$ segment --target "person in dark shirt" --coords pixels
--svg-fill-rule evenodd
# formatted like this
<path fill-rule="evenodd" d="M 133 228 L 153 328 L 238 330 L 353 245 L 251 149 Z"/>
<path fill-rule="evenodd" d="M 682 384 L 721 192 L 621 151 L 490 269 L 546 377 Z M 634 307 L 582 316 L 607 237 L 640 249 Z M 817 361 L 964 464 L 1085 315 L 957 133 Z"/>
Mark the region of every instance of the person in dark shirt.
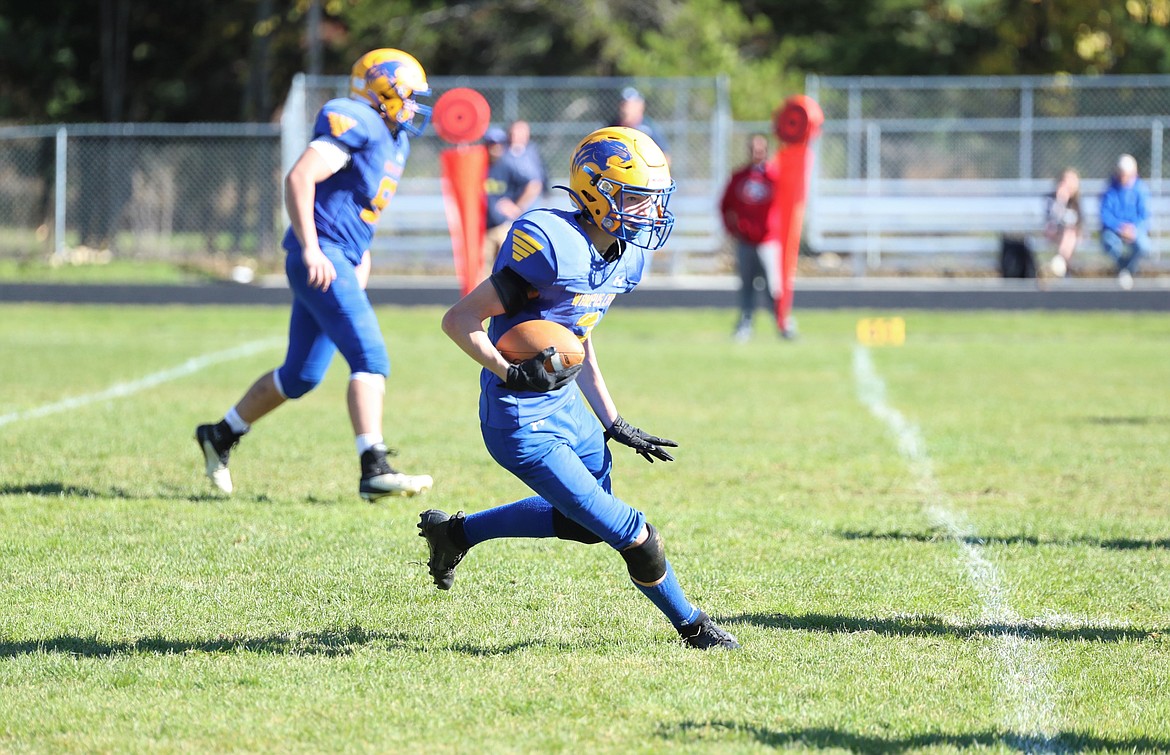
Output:
<path fill-rule="evenodd" d="M 513 221 L 523 214 L 540 194 L 542 189 L 542 179 L 537 167 L 527 158 L 512 155 L 508 148 L 508 136 L 502 128 L 492 127 L 485 133 L 484 142 L 488 150 L 489 166 L 484 188 L 486 199 L 486 226 L 483 251 L 484 277 L 490 273 L 499 249 Z"/>

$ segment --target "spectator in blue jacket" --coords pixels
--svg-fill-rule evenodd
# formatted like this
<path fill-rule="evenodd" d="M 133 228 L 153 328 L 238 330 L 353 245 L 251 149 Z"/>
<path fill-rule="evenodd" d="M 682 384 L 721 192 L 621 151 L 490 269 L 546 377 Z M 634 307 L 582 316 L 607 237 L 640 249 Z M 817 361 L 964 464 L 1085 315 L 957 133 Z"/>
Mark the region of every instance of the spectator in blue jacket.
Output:
<path fill-rule="evenodd" d="M 1149 227 L 1149 196 L 1147 187 L 1138 177 L 1137 163 L 1134 157 L 1124 153 L 1119 159 L 1116 170 L 1100 200 L 1101 238 L 1104 252 L 1116 262 L 1119 286 L 1127 290 L 1133 287 L 1133 275 L 1137 272 L 1139 259 L 1150 250 Z"/>

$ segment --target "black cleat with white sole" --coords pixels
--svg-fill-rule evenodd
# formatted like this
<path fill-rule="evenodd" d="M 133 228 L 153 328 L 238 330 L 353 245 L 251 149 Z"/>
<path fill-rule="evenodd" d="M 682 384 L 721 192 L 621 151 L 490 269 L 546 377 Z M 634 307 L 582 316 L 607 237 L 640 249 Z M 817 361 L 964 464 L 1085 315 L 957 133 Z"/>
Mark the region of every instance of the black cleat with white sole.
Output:
<path fill-rule="evenodd" d="M 205 457 L 205 474 L 215 487 L 225 493 L 232 494 L 233 484 L 228 466 L 231 449 L 238 443 L 241 436 L 233 432 L 225 420 L 218 423 L 199 425 L 195 432 L 195 439 Z"/>
<path fill-rule="evenodd" d="M 361 478 L 359 486 L 359 495 L 367 501 L 375 501 L 386 496 L 412 496 L 424 493 L 434 485 L 431 475 L 412 475 L 399 472 L 388 463 L 387 456 L 393 454 L 384 444 L 377 444 L 361 454 Z"/>

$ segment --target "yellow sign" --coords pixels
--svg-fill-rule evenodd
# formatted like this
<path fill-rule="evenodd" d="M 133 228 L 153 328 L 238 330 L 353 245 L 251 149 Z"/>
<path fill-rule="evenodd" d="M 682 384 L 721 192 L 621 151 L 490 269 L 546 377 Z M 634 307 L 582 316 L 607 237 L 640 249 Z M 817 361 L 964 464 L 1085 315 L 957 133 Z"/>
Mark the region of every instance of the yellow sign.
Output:
<path fill-rule="evenodd" d="M 856 332 L 858 341 L 862 344 L 868 346 L 900 346 L 905 343 L 906 333 L 905 319 L 899 317 L 892 317 L 888 318 L 863 318 L 858 321 Z"/>

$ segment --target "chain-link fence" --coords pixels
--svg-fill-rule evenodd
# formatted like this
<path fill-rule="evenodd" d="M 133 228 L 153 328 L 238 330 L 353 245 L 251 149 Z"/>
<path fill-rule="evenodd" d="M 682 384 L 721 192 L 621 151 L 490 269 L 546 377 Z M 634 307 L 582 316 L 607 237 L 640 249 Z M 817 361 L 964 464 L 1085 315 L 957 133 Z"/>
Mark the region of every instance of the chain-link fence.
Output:
<path fill-rule="evenodd" d="M 106 253 L 122 258 L 182 261 L 196 256 L 275 254 L 280 216 L 280 154 L 279 127 L 265 124 L 101 124 L 10 128 L 0 128 L 0 255 L 19 258 L 52 255 L 58 258 Z"/>
<path fill-rule="evenodd" d="M 1135 155 L 1149 180 L 1159 185 L 1169 166 L 1162 145 L 1163 127 L 1170 118 L 1170 76 L 1126 76 L 1092 77 L 944 77 L 922 78 L 882 77 L 809 77 L 807 93 L 819 102 L 826 116 L 817 171 L 823 181 L 863 181 L 933 179 L 1051 179 L 1066 166 L 1078 166 L 1086 177 L 1107 178 L 1121 152 Z"/>
<path fill-rule="evenodd" d="M 806 226 L 810 248 L 860 251 L 871 268 L 882 264 L 883 255 L 914 249 L 920 266 L 927 266 L 948 250 L 987 252 L 998 235 L 1037 221 L 1025 212 L 1010 223 L 992 198 L 1036 206 L 1063 166 L 1079 168 L 1087 194 L 1099 190 L 1122 152 L 1135 155 L 1160 209 L 1170 199 L 1163 178 L 1170 165 L 1163 143 L 1163 125 L 1170 117 L 1170 76 L 1117 77 L 883 78 L 810 78 L 806 90 L 824 109 L 826 120 L 816 151 Z M 119 257 L 180 261 L 251 256 L 276 268 L 283 225 L 282 176 L 307 145 L 315 112 L 330 98 L 346 94 L 348 78 L 297 76 L 283 109 L 281 124 L 119 124 L 0 128 L 0 257 L 33 257 L 105 250 Z M 717 200 L 729 172 L 745 160 L 747 135 L 772 132 L 770 122 L 731 122 L 727 80 L 714 78 L 561 78 L 441 77 L 431 80 L 437 96 L 454 87 L 470 86 L 487 97 L 496 126 L 526 119 L 554 184 L 566 183 L 569 155 L 584 133 L 613 121 L 622 88 L 635 85 L 646 99 L 647 113 L 664 132 L 679 190 L 671 203 L 678 219 L 670 244 L 655 258 L 656 271 L 673 275 L 730 271 L 731 263 L 718 221 Z M 405 179 L 382 219 L 373 245 L 376 273 L 454 273 L 440 188 L 438 152 L 448 147 L 431 131 L 415 141 Z M 563 192 L 551 191 L 539 200 L 544 206 L 569 206 Z M 1170 243 L 1159 219 L 1155 218 L 1158 249 Z"/>
<path fill-rule="evenodd" d="M 818 145 L 808 213 L 808 240 L 813 249 L 864 251 L 870 268 L 880 265 L 883 255 L 928 251 L 935 259 L 947 249 L 993 251 L 1001 235 L 1024 234 L 1028 223 L 1039 231 L 1041 196 L 1052 190 L 1056 177 L 1066 166 L 1078 170 L 1091 214 L 1096 208 L 1096 200 L 1123 153 L 1135 155 L 1159 212 L 1164 211 L 1169 156 L 1163 148 L 1164 125 L 1170 121 L 1170 76 L 1048 77 L 810 77 L 805 89 L 825 110 L 825 127 Z M 1156 253 L 1169 244 L 1157 214 L 1153 219 Z M 919 255 L 918 265 L 927 266 L 933 260 Z M 1017 205 L 1030 209 L 1022 213 L 1011 208 Z"/>
<path fill-rule="evenodd" d="M 435 77 L 430 80 L 435 98 L 456 87 L 469 87 L 481 93 L 490 105 L 493 125 L 505 126 L 518 119 L 530 123 L 531 139 L 546 165 L 550 186 L 567 185 L 570 157 L 577 144 L 590 130 L 614 123 L 623 88 L 635 86 L 646 102 L 646 115 L 662 130 L 678 190 L 670 205 L 678 218 L 670 244 L 655 257 L 656 270 L 674 274 L 710 272 L 727 266 L 717 214 L 719 191 L 728 171 L 726 146 L 731 125 L 727 81 L 714 78 L 480 77 Z M 384 211 L 373 242 L 375 271 L 444 273 L 454 271 L 440 187 L 439 152 L 452 146 L 439 139 L 433 128 L 412 141 L 410 162 L 394 199 Z M 329 99 L 348 94 L 348 77 L 297 76 L 282 114 L 285 168 L 289 168 L 310 138 L 315 113 Z M 566 193 L 553 189 L 539 199 L 536 206 L 569 207 Z"/>
<path fill-rule="evenodd" d="M 280 124 L 117 124 L 0 128 L 0 255 L 7 257 L 89 257 L 96 251 L 122 258 L 178 260 L 251 257 L 272 268 L 280 260 L 279 239 L 287 219 L 281 202 L 282 178 L 309 141 L 314 115 L 329 98 L 347 95 L 348 77 L 297 76 L 283 108 Z M 726 176 L 730 112 L 726 80 L 710 78 L 562 78 L 440 77 L 431 80 L 436 97 L 454 87 L 473 87 L 488 99 L 495 125 L 526 120 L 547 168 L 550 186 L 566 183 L 571 150 L 588 131 L 613 122 L 623 87 L 636 86 L 647 103 L 647 112 L 665 135 L 673 171 L 681 186 L 671 205 L 679 218 L 669 251 L 656 257 L 656 269 L 674 274 L 728 268 L 715 210 L 721 182 Z M 381 220 L 373 244 L 375 273 L 453 274 L 454 268 L 440 187 L 438 152 L 447 147 L 432 130 L 414 140 L 405 179 Z M 538 202 L 545 206 L 568 207 L 565 193 L 551 189 Z"/>

